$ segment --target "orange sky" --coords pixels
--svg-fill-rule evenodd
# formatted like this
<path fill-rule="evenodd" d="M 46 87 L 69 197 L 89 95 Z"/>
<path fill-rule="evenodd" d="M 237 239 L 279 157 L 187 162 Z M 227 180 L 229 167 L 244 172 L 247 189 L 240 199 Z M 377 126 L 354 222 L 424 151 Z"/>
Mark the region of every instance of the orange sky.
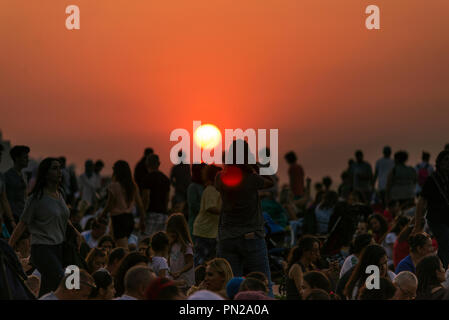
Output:
<path fill-rule="evenodd" d="M 363 0 L 155 0 L 151 1 L 131 0 L 0 0 L 0 129 L 13 144 L 26 144 L 32 147 L 32 157 L 63 155 L 80 166 L 86 158 L 104 158 L 109 173 L 114 160 L 121 158 L 135 163 L 146 146 L 152 146 L 165 162 L 163 169 L 169 168 L 170 132 L 177 127 L 191 129 L 193 119 L 214 123 L 220 128 L 279 128 L 280 172 L 286 171 L 282 155 L 291 148 L 298 153 L 308 175 L 317 178 L 325 174 L 338 175 L 357 147 L 363 149 L 371 162 L 378 157 L 384 144 L 389 143 L 394 149 L 403 148 L 409 151 L 413 163 L 423 148 L 433 153 L 433 159 L 449 138 L 449 0 L 416 1 Z M 65 7 L 71 4 L 79 5 L 81 12 L 81 31 L 68 31 L 65 27 Z M 372 3 L 381 8 L 381 31 L 368 31 L 365 27 L 365 8 Z"/>

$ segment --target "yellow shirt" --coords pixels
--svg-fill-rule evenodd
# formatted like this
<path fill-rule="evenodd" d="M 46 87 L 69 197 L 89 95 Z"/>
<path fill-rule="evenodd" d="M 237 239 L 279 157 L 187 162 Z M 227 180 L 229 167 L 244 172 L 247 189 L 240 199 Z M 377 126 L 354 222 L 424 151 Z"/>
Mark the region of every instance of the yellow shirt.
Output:
<path fill-rule="evenodd" d="M 200 209 L 198 214 L 194 222 L 193 229 L 193 235 L 199 237 L 216 239 L 218 233 L 219 215 L 212 214 L 206 211 L 212 207 L 216 207 L 220 212 L 222 203 L 220 194 L 213 185 L 209 185 L 204 190 L 201 198 Z"/>

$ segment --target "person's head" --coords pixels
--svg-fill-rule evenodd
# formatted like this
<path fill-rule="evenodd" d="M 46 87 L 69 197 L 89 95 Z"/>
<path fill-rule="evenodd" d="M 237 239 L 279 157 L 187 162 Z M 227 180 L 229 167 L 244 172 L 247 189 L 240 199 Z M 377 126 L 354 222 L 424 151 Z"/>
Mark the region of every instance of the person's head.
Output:
<path fill-rule="evenodd" d="M 304 296 L 304 300 L 331 300 L 329 293 L 322 289 L 311 289 L 308 293 L 308 294 Z"/>
<path fill-rule="evenodd" d="M 441 152 L 440 152 L 437 157 L 436 160 L 436 168 L 437 172 L 443 175 L 449 175 L 449 150 L 445 150 Z"/>
<path fill-rule="evenodd" d="M 397 235 L 408 225 L 409 225 L 410 221 L 408 217 L 406 216 L 400 216 L 393 227 L 392 228 L 390 232 L 391 232 Z"/>
<path fill-rule="evenodd" d="M 98 246 L 97 247 L 106 251 L 107 255 L 108 254 L 115 248 L 115 242 L 113 238 L 111 236 L 107 235 L 103 235 L 98 242 Z"/>
<path fill-rule="evenodd" d="M 392 151 L 391 147 L 389 146 L 385 146 L 383 149 L 383 154 L 385 158 L 390 158 Z"/>
<path fill-rule="evenodd" d="M 133 200 L 135 196 L 136 191 L 136 187 L 134 182 L 129 164 L 126 161 L 120 160 L 115 162 L 113 168 L 113 177 L 121 186 L 125 191 L 127 203 L 130 204 Z"/>
<path fill-rule="evenodd" d="M 369 227 L 367 222 L 365 221 L 359 221 L 357 225 L 356 231 L 356 235 L 358 236 L 363 235 L 368 233 L 368 229 Z"/>
<path fill-rule="evenodd" d="M 426 295 L 430 294 L 431 290 L 441 285 L 441 283 L 445 281 L 445 270 L 441 261 L 438 256 L 432 255 L 424 258 L 417 264 L 416 269 L 416 275 L 418 280 L 417 295 Z"/>
<path fill-rule="evenodd" d="M 296 163 L 297 159 L 297 157 L 295 153 L 296 152 L 291 151 L 287 153 L 286 153 L 284 157 L 288 164 L 292 164 Z"/>
<path fill-rule="evenodd" d="M 124 278 L 124 285 L 125 291 L 124 293 L 135 298 L 139 300 L 144 300 L 145 296 L 146 290 L 151 282 L 154 278 L 153 274 L 150 268 L 146 266 L 136 265 L 128 270 Z"/>
<path fill-rule="evenodd" d="M 370 230 L 375 234 L 381 235 L 385 234 L 388 230 L 388 224 L 386 220 L 383 215 L 376 213 L 369 217 L 368 222 Z"/>
<path fill-rule="evenodd" d="M 101 172 L 104 167 L 104 162 L 101 160 L 97 160 L 94 165 L 94 170 L 98 175 Z"/>
<path fill-rule="evenodd" d="M 14 166 L 18 168 L 19 169 L 23 169 L 27 167 L 28 166 L 30 149 L 28 146 L 18 145 L 10 149 L 10 156 L 14 163 Z"/>
<path fill-rule="evenodd" d="M 393 299 L 396 300 L 415 300 L 418 283 L 418 279 L 412 272 L 408 271 L 403 271 L 397 274 L 393 280 L 393 283 L 397 289 L 395 295 Z"/>
<path fill-rule="evenodd" d="M 53 158 L 49 157 L 41 161 L 38 168 L 37 176 L 35 185 L 33 189 L 32 194 L 36 195 L 37 197 L 41 197 L 45 188 L 52 185 L 56 185 L 58 186 L 61 180 L 62 176 L 61 166 L 59 161 L 57 158 Z"/>
<path fill-rule="evenodd" d="M 290 251 L 288 259 L 288 263 L 289 267 L 287 268 L 291 268 L 295 263 L 299 263 L 302 259 L 309 263 L 313 263 L 317 261 L 320 257 L 320 244 L 318 239 L 312 236 L 305 236 L 301 238 L 297 246 L 293 247 Z"/>
<path fill-rule="evenodd" d="M 269 283 L 267 276 L 262 272 L 260 272 L 254 271 L 256 272 L 251 272 L 245 276 L 247 277 L 245 278 L 253 278 L 262 281 L 268 289 Z"/>
<path fill-rule="evenodd" d="M 105 235 L 107 229 L 108 223 L 105 219 L 96 219 L 92 222 L 91 229 L 91 234 L 94 239 L 98 239 Z"/>
<path fill-rule="evenodd" d="M 59 157 L 58 159 L 61 165 L 61 167 L 63 170 L 66 166 L 66 158 L 63 156 Z"/>
<path fill-rule="evenodd" d="M 88 174 L 92 174 L 94 171 L 94 162 L 91 160 L 89 159 L 85 161 L 85 173 Z"/>
<path fill-rule="evenodd" d="M 429 235 L 423 232 L 415 234 L 414 234 L 409 237 L 408 241 L 410 249 L 410 253 L 414 255 L 419 259 L 431 255 L 435 253 L 435 249 L 432 244 L 432 241 Z"/>
<path fill-rule="evenodd" d="M 152 280 L 149 285 L 145 291 L 145 300 L 181 300 L 184 298 L 182 293 L 180 290 L 172 280 L 165 278 L 157 277 Z"/>
<path fill-rule="evenodd" d="M 226 294 L 229 299 L 232 300 L 239 291 L 240 290 L 240 286 L 245 279 L 246 278 L 240 277 L 233 277 L 226 285 Z"/>
<path fill-rule="evenodd" d="M 347 203 L 350 205 L 355 205 L 353 204 L 359 203 L 364 201 L 364 197 L 359 191 L 353 190 L 355 191 L 350 192 L 347 199 Z"/>
<path fill-rule="evenodd" d="M 150 237 L 146 237 L 142 239 L 138 242 L 137 250 L 139 253 L 143 255 L 147 255 L 148 249 L 150 246 L 151 242 L 151 238 Z"/>
<path fill-rule="evenodd" d="M 159 156 L 155 154 L 151 154 L 147 157 L 146 164 L 148 169 L 154 171 L 158 170 L 160 165 Z"/>
<path fill-rule="evenodd" d="M 400 164 L 403 165 L 407 162 L 408 158 L 408 153 L 406 151 L 402 151 L 402 150 L 395 153 L 394 157 L 396 164 Z"/>
<path fill-rule="evenodd" d="M 359 291 L 358 300 L 392 300 L 395 295 L 397 289 L 396 288 L 389 278 L 381 277 L 379 280 L 379 288 L 372 288 L 368 289 L 364 283 Z"/>
<path fill-rule="evenodd" d="M 70 273 L 66 274 L 62 279 L 59 284 L 57 291 L 56 289 L 56 294 L 60 300 L 87 300 L 92 292 L 96 287 L 95 282 L 91 275 L 84 269 L 79 269 L 79 275 L 80 285 L 79 289 L 68 289 L 66 286 L 66 282 L 71 275 Z"/>
<path fill-rule="evenodd" d="M 135 266 L 140 266 L 147 267 L 149 261 L 147 257 L 137 252 L 129 252 L 123 259 L 118 269 L 115 281 L 115 286 L 117 295 L 121 296 L 125 289 L 125 276 L 128 270 Z"/>
<path fill-rule="evenodd" d="M 191 171 L 192 169 L 192 176 L 191 181 L 194 183 L 201 184 L 202 186 L 203 182 L 203 176 L 202 172 L 207 165 L 204 163 L 199 163 L 201 164 L 195 163 L 192 165 Z"/>
<path fill-rule="evenodd" d="M 211 165 L 207 165 L 203 171 L 202 172 L 202 180 L 204 184 L 209 185 L 213 185 L 215 180 L 215 178 L 218 172 L 222 170 L 223 169 L 213 164 Z"/>
<path fill-rule="evenodd" d="M 268 293 L 268 289 L 264 282 L 254 278 L 246 278 L 241 284 L 239 290 L 239 292 L 248 291 L 259 291 L 264 293 Z"/>
<path fill-rule="evenodd" d="M 350 277 L 348 281 L 344 290 L 344 294 L 349 297 L 352 296 L 352 292 L 357 283 L 360 281 L 360 283 L 364 283 L 368 275 L 366 272 L 367 267 L 373 265 L 379 267 L 380 276 L 383 277 L 387 276 L 387 270 L 388 272 L 387 263 L 387 255 L 385 249 L 381 246 L 377 244 L 371 244 L 366 247 L 362 252 L 360 256 L 359 260 Z"/>
<path fill-rule="evenodd" d="M 229 280 L 233 278 L 233 274 L 232 269 L 228 261 L 222 258 L 216 258 L 209 261 L 206 266 L 206 274 L 204 282 L 207 290 L 209 290 L 214 292 L 218 292 L 225 289 L 226 285 L 229 281 Z"/>
<path fill-rule="evenodd" d="M 331 284 L 327 276 L 323 273 L 319 271 L 311 271 L 304 274 L 303 281 L 300 292 L 301 296 L 304 297 L 308 296 L 311 290 L 316 289 L 321 289 L 325 291 L 326 293 L 330 293 L 331 289 Z"/>
<path fill-rule="evenodd" d="M 97 248 L 92 248 L 86 257 L 87 271 L 92 274 L 99 269 L 105 267 L 107 263 L 107 255 L 105 250 Z"/>
<path fill-rule="evenodd" d="M 370 244 L 374 244 L 374 240 L 371 235 L 367 233 L 362 233 L 364 234 L 359 234 L 354 240 L 353 244 L 351 248 L 351 251 L 354 255 L 359 256 L 364 249 Z"/>
<path fill-rule="evenodd" d="M 151 240 L 151 250 L 152 250 L 154 254 L 161 254 L 163 255 L 167 254 L 169 247 L 169 239 L 166 233 L 162 231 L 159 231 L 152 235 Z"/>
<path fill-rule="evenodd" d="M 429 153 L 425 151 L 423 151 L 422 154 L 422 161 L 425 162 L 429 162 L 430 158 L 430 153 Z"/>
<path fill-rule="evenodd" d="M 114 249 L 109 253 L 108 258 L 107 267 L 113 277 L 115 277 L 120 265 L 126 254 L 126 253 L 125 249 L 121 247 L 118 247 Z"/>
<path fill-rule="evenodd" d="M 327 191 L 328 189 L 329 191 L 331 184 L 332 186 L 332 181 L 331 177 L 327 176 L 326 176 L 322 178 L 322 183 Z"/>
<path fill-rule="evenodd" d="M 31 247 L 30 239 L 30 234 L 28 231 L 24 231 L 21 236 L 16 242 L 14 249 L 15 251 L 20 253 L 22 257 L 23 258 L 28 257 L 30 253 Z"/>
<path fill-rule="evenodd" d="M 355 155 L 356 161 L 360 163 L 361 162 L 363 162 L 364 156 L 362 151 L 361 150 L 357 150 L 355 153 Z"/>
<path fill-rule="evenodd" d="M 112 300 L 115 295 L 115 290 L 113 281 L 113 277 L 111 275 L 106 269 L 101 269 L 94 272 L 92 276 L 95 282 L 96 287 L 91 292 L 89 299 L 104 300 Z"/>
<path fill-rule="evenodd" d="M 320 208 L 325 209 L 329 209 L 334 208 L 338 201 L 338 193 L 334 191 L 328 191 L 326 192 L 325 192 L 323 197 L 321 201 Z"/>
<path fill-rule="evenodd" d="M 151 148 L 149 147 L 145 149 L 144 152 L 144 157 L 148 157 L 150 155 L 154 153 L 154 150 Z"/>
<path fill-rule="evenodd" d="M 200 265 L 195 268 L 195 285 L 198 286 L 200 285 L 202 281 L 204 281 L 206 274 L 206 266 L 204 265 Z"/>
<path fill-rule="evenodd" d="M 177 243 L 181 245 L 183 252 L 188 245 L 192 245 L 192 241 L 191 239 L 187 222 L 183 214 L 181 213 L 175 213 L 170 215 L 166 223 L 166 233 L 170 243 L 170 245 Z"/>
<path fill-rule="evenodd" d="M 4 149 L 4 148 L 2 144 L 0 144 L 0 164 L 2 160 L 2 156 Z"/>

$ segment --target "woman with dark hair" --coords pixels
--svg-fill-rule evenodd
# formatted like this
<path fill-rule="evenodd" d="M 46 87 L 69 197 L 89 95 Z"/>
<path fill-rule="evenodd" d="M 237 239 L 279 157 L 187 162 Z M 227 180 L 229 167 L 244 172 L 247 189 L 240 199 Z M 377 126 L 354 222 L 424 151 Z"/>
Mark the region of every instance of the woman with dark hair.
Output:
<path fill-rule="evenodd" d="M 420 233 L 416 234 L 413 234 L 409 237 L 408 241 L 410 249 L 410 254 L 400 261 L 396 268 L 395 272 L 397 274 L 403 271 L 409 271 L 415 274 L 417 265 L 424 257 L 428 256 L 434 252 L 434 248 L 430 236 L 424 233 Z"/>
<path fill-rule="evenodd" d="M 200 164 L 192 164 L 192 177 L 191 182 L 187 189 L 187 197 L 188 211 L 189 209 L 188 216 L 188 220 L 189 232 L 195 242 L 193 235 L 193 226 L 195 219 L 199 212 L 200 208 L 202 194 L 204 190 L 204 185 L 202 177 L 202 172 L 206 166 L 205 162 Z"/>
<path fill-rule="evenodd" d="M 331 283 L 328 278 L 325 274 L 319 271 L 311 271 L 304 274 L 303 281 L 300 294 L 303 299 L 304 299 L 310 294 L 311 290 L 316 289 L 321 289 L 330 295 L 334 295 L 331 288 Z"/>
<path fill-rule="evenodd" d="M 106 251 L 98 248 L 92 248 L 86 258 L 87 270 L 90 274 L 92 274 L 98 270 L 105 267 L 107 263 L 107 256 Z"/>
<path fill-rule="evenodd" d="M 438 243 L 438 254 L 445 268 L 447 268 L 449 261 L 449 173 L 449 149 L 439 153 L 436 160 L 436 171 L 427 178 L 422 189 L 415 213 L 415 217 L 416 223 L 413 232 L 414 234 L 423 230 L 424 214 L 427 209 L 426 218 L 429 226 Z"/>
<path fill-rule="evenodd" d="M 388 225 L 386 219 L 381 214 L 375 213 L 369 217 L 368 222 L 369 228 L 372 232 L 373 237 L 376 243 L 381 244 L 384 240 L 388 232 Z"/>
<path fill-rule="evenodd" d="M 247 272 L 260 271 L 268 276 L 270 295 L 273 296 L 270 270 L 265 239 L 264 219 L 261 209 L 258 190 L 273 187 L 273 180 L 265 176 L 259 174 L 259 167 L 255 165 L 255 158 L 250 152 L 248 143 L 243 140 L 235 140 L 230 147 L 226 158 L 232 157 L 232 164 L 226 164 L 223 170 L 216 175 L 215 182 L 215 187 L 221 195 L 222 205 L 219 221 L 218 234 L 217 256 L 228 260 L 236 277 L 242 276 L 245 268 Z"/>
<path fill-rule="evenodd" d="M 401 205 L 402 204 L 411 200 L 414 200 L 415 196 L 415 192 L 417 180 L 417 175 L 416 171 L 413 167 L 405 165 L 408 159 L 408 153 L 404 151 L 399 151 L 394 154 L 395 165 L 388 176 L 386 188 L 386 204 L 393 200 L 399 201 Z"/>
<path fill-rule="evenodd" d="M 137 252 L 131 252 L 126 255 L 123 259 L 118 269 L 115 279 L 115 284 L 116 296 L 119 297 L 123 295 L 125 290 L 125 285 L 124 281 L 126 273 L 128 270 L 137 265 L 148 266 L 149 259 L 145 256 Z"/>
<path fill-rule="evenodd" d="M 303 279 L 303 274 L 310 271 L 316 270 L 315 264 L 320 257 L 320 244 L 317 238 L 310 236 L 304 236 L 299 242 L 298 246 L 292 248 L 289 254 L 287 268 L 288 274 L 286 286 L 288 300 L 298 300 L 302 298 L 300 293 L 302 289 Z"/>
<path fill-rule="evenodd" d="M 387 269 L 387 256 L 384 248 L 377 244 L 373 244 L 366 247 L 362 254 L 358 263 L 352 270 L 348 271 L 348 273 L 351 272 L 350 276 L 346 284 L 342 293 L 346 299 L 353 300 L 357 298 L 359 293 L 359 289 L 364 285 L 366 280 L 369 275 L 365 272 L 368 266 L 376 266 L 379 268 L 380 276 L 383 277 L 388 277 L 393 281 L 395 274 Z M 344 282 L 344 277 L 339 280 Z M 336 287 L 341 287 L 342 284 L 340 284 Z M 337 288 L 337 295 L 339 292 Z"/>
<path fill-rule="evenodd" d="M 134 229 L 134 220 L 132 210 L 135 204 L 140 214 L 140 228 L 142 232 L 145 230 L 145 213 L 143 204 L 137 184 L 133 180 L 130 167 L 126 161 L 120 160 L 113 165 L 113 175 L 111 184 L 108 187 L 108 196 L 106 205 L 103 211 L 100 215 L 100 218 L 104 218 L 109 212 L 111 216 L 113 236 L 118 247 L 128 248 L 128 239 Z"/>
<path fill-rule="evenodd" d="M 416 273 L 418 280 L 418 286 L 416 296 L 416 300 L 440 300 L 447 299 L 449 292 L 447 289 L 442 286 L 442 284 L 445 280 L 445 270 L 441 261 L 438 256 L 429 256 L 421 260 L 418 264 L 416 268 Z"/>
<path fill-rule="evenodd" d="M 113 281 L 113 277 L 111 275 L 106 269 L 101 269 L 94 272 L 92 276 L 95 282 L 95 288 L 93 288 L 91 293 L 89 297 L 90 300 L 112 300 L 115 295 L 115 290 Z"/>
<path fill-rule="evenodd" d="M 39 296 L 55 290 L 58 286 L 60 281 L 64 277 L 63 262 L 63 243 L 66 237 L 67 226 L 70 226 L 77 237 L 78 247 L 78 251 L 82 240 L 81 234 L 74 228 L 69 219 L 70 215 L 70 211 L 65 202 L 63 196 L 60 186 L 62 175 L 60 162 L 55 158 L 45 158 L 39 165 L 36 183 L 28 199 L 24 210 L 19 222 L 10 239 L 9 243 L 12 248 L 27 228 L 31 235 L 31 262 L 37 268 L 41 275 L 41 286 Z"/>

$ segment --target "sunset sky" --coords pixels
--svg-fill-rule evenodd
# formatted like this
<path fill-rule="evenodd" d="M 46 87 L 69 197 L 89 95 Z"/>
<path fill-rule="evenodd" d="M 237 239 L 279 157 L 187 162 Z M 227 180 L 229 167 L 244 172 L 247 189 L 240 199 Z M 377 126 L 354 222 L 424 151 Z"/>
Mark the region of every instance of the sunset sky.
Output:
<path fill-rule="evenodd" d="M 113 0 L 0 0 L 0 127 L 5 138 L 16 144 L 26 144 L 32 148 L 31 157 L 57 156 L 64 155 L 80 169 L 85 159 L 104 159 L 109 174 L 114 160 L 123 159 L 134 165 L 147 146 L 152 146 L 161 158 L 165 173 L 169 168 L 170 132 L 178 127 L 192 130 L 192 120 L 215 124 L 224 132 L 224 128 L 279 128 L 280 176 L 285 179 L 284 153 L 290 149 L 296 151 L 307 175 L 315 179 L 330 173 L 339 183 L 339 175 L 356 149 L 364 149 L 366 158 L 372 163 L 379 157 L 384 144 L 390 144 L 394 150 L 404 149 L 410 152 L 410 164 L 416 164 L 422 150 L 431 151 L 433 160 L 449 138 L 449 0 L 411 0 L 405 1 L 365 0 Z M 373 3 L 381 9 L 381 31 L 370 31 L 365 28 L 365 8 Z M 78 5 L 81 12 L 81 30 L 69 31 L 65 28 L 65 7 L 72 4 Z"/>

